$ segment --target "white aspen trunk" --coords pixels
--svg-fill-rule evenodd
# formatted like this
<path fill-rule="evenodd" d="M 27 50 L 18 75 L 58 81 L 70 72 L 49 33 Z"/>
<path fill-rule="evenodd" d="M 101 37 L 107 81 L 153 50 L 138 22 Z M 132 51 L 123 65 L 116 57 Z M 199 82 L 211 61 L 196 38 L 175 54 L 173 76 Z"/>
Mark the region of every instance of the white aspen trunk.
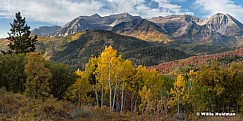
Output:
<path fill-rule="evenodd" d="M 180 93 L 179 89 L 178 88 L 179 93 L 178 94 L 178 107 L 177 105 L 178 111 L 178 115 L 180 118 L 179 106 Z"/>
<path fill-rule="evenodd" d="M 124 86 L 123 84 L 122 88 L 121 101 L 121 107 L 120 112 L 124 111 L 123 110 L 124 102 Z"/>
<path fill-rule="evenodd" d="M 108 81 L 110 94 L 109 95 L 109 99 L 110 111 L 112 111 L 112 93 L 111 80 L 111 67 L 109 66 L 111 66 L 109 63 L 108 72 Z"/>
<path fill-rule="evenodd" d="M 97 84 L 97 80 L 96 79 L 95 92 L 96 98 L 97 106 L 99 106 L 98 94 L 97 90 L 98 90 Z"/>
<path fill-rule="evenodd" d="M 117 75 L 116 77 L 116 83 L 114 91 L 113 100 L 112 110 L 114 111 L 115 103 L 117 90 L 117 84 L 118 86 L 117 81 Z"/>
<path fill-rule="evenodd" d="M 101 92 L 102 90 L 101 95 L 101 108 L 103 106 L 103 102 L 104 94 L 104 78 L 102 74 L 102 83 Z"/>
<path fill-rule="evenodd" d="M 116 101 L 116 112 L 120 111 L 119 110 L 119 106 L 120 106 L 119 102 L 119 98 L 117 97 L 119 97 L 119 93 L 117 93 L 116 98 L 117 96 Z M 118 85 L 119 85 L 119 84 L 118 83 Z"/>
<path fill-rule="evenodd" d="M 134 113 L 136 110 L 137 106 L 138 94 L 137 95 L 135 100 L 134 109 Z"/>
<path fill-rule="evenodd" d="M 126 93 L 124 88 L 124 93 L 123 106 L 123 111 L 125 111 L 126 101 L 127 97 L 126 99 Z"/>

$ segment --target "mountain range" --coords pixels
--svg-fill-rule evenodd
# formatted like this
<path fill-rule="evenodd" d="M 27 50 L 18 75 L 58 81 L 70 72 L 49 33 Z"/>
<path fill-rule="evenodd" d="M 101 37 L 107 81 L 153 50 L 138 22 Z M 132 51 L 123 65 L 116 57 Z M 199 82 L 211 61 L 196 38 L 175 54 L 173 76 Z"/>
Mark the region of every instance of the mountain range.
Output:
<path fill-rule="evenodd" d="M 47 35 L 51 37 L 63 37 L 83 31 L 88 30 L 104 30 L 111 31 L 123 35 L 135 37 L 147 41 L 154 41 L 166 43 L 170 42 L 184 44 L 205 44 L 209 45 L 232 46 L 237 46 L 241 43 L 243 36 L 243 24 L 230 15 L 226 14 L 218 13 L 210 17 L 205 19 L 201 19 L 194 16 L 188 15 L 174 15 L 163 17 L 156 17 L 148 19 L 144 19 L 139 16 L 133 16 L 127 13 L 120 14 L 116 14 L 108 16 L 101 17 L 100 15 L 96 14 L 89 16 L 80 16 L 71 21 L 60 28 L 57 26 L 55 31 L 52 27 L 43 27 L 38 29 L 38 31 L 32 31 L 33 34 L 42 35 Z M 48 29 L 52 29 L 53 30 L 49 32 Z M 45 29 L 44 33 L 40 32 Z"/>

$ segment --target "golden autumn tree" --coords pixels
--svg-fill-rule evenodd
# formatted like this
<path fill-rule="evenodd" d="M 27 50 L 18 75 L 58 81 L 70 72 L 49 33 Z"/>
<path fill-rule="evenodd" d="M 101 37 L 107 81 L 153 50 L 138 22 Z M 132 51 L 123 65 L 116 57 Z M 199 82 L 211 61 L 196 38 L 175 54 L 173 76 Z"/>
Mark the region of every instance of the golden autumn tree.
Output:
<path fill-rule="evenodd" d="M 149 72 L 146 68 L 147 67 L 141 68 L 141 66 L 137 68 L 138 70 L 137 76 L 139 77 L 138 79 L 140 80 L 141 88 L 139 91 L 139 94 L 141 98 L 140 111 L 141 109 L 143 113 L 146 109 L 146 108 L 149 109 L 150 102 L 152 94 L 151 88 L 152 84 L 151 82 L 152 82 L 151 78 L 150 78 L 151 76 Z"/>
<path fill-rule="evenodd" d="M 122 69 L 120 73 L 121 79 L 121 103 L 120 111 L 122 112 L 124 110 L 124 106 L 126 101 L 125 100 L 126 97 L 125 93 L 125 89 L 126 91 L 128 87 L 130 82 L 127 81 L 130 81 L 129 77 L 131 77 L 134 73 L 134 68 L 131 61 L 130 60 L 126 60 L 122 62 L 121 69 Z"/>
<path fill-rule="evenodd" d="M 174 85 L 174 86 L 173 90 L 172 88 L 170 93 L 171 95 L 172 96 L 169 101 L 169 105 L 172 107 L 176 105 L 177 105 L 177 110 L 178 116 L 180 112 L 180 108 L 181 98 L 184 92 L 184 87 L 185 83 L 184 78 L 182 74 L 179 74 L 177 77 L 177 78 L 173 85 Z"/>
<path fill-rule="evenodd" d="M 98 59 L 97 57 L 93 57 L 88 61 L 89 62 L 85 64 L 85 73 L 87 74 L 89 83 L 91 84 L 92 91 L 96 92 L 95 93 L 96 105 L 99 105 L 99 98 L 98 91 L 99 85 L 98 80 L 97 80 L 95 71 L 96 71 L 98 64 Z"/>
<path fill-rule="evenodd" d="M 148 91 L 147 89 L 149 88 L 145 87 L 143 87 L 147 85 L 145 84 L 146 80 L 147 76 L 148 78 L 148 73 L 146 67 L 141 65 L 139 65 L 135 70 L 135 74 L 133 76 L 133 81 L 131 83 L 131 89 L 130 89 L 132 94 L 131 109 L 132 107 L 133 111 L 137 110 L 137 106 L 139 106 L 138 101 L 139 101 L 139 97 L 145 97 L 143 101 L 143 104 L 145 104 L 147 99 L 146 97 L 147 97 L 144 92 L 144 91 Z M 141 109 L 145 108 L 144 105 L 140 105 L 140 109 Z"/>
<path fill-rule="evenodd" d="M 157 112 L 158 114 L 158 112 L 162 112 L 162 100 L 164 91 L 163 88 L 164 84 L 164 80 L 163 80 L 155 69 L 150 69 L 149 72 L 149 80 L 148 87 L 150 88 L 151 92 L 151 94 L 149 104 L 147 108 L 149 111 L 153 110 Z"/>
<path fill-rule="evenodd" d="M 47 98 L 49 95 L 50 90 L 48 81 L 52 76 L 50 72 L 44 65 L 44 58 L 37 54 L 38 53 L 31 52 L 26 55 L 26 60 L 25 69 L 24 71 L 27 77 L 27 80 L 25 86 L 25 94 L 31 97 L 36 99 L 38 98 L 43 100 Z"/>
<path fill-rule="evenodd" d="M 101 84 L 102 89 L 101 90 L 101 106 L 103 105 L 104 97 L 104 88 L 108 88 L 109 92 L 109 103 L 110 109 L 111 111 L 113 106 L 112 102 L 112 98 L 113 84 L 112 82 L 116 79 L 114 79 L 115 75 L 114 71 L 117 66 L 117 65 L 119 61 L 117 59 L 117 51 L 115 50 L 110 46 L 108 47 L 106 47 L 104 51 L 101 54 L 99 58 L 98 56 L 98 65 L 96 70 L 97 76 L 97 78 Z"/>
<path fill-rule="evenodd" d="M 150 98 L 152 94 L 150 87 L 149 89 L 145 84 L 145 87 L 144 85 L 140 91 L 139 90 L 139 94 L 141 97 L 141 102 L 142 102 L 140 106 L 140 109 L 142 112 L 143 113 L 146 107 L 149 107 L 150 99 Z"/>
<path fill-rule="evenodd" d="M 88 74 L 84 72 L 83 72 L 78 69 L 76 72 L 76 74 L 78 77 L 75 83 L 68 88 L 68 91 L 66 95 L 66 99 L 73 101 L 75 103 L 80 106 L 89 103 L 91 99 L 90 98 L 88 94 L 87 94 L 91 89 L 91 84 L 89 84 L 88 78 Z"/>
<path fill-rule="evenodd" d="M 130 82 L 128 82 L 130 77 L 134 74 L 134 68 L 131 61 L 129 60 L 124 60 L 121 55 L 117 56 L 117 51 L 115 50 L 110 46 L 105 48 L 105 49 L 98 58 L 97 61 L 97 67 L 95 71 L 96 80 L 98 80 L 98 86 L 96 86 L 101 88 L 101 94 L 100 98 L 101 106 L 103 106 L 105 98 L 105 96 L 110 97 L 108 98 L 110 110 L 112 111 L 116 110 L 117 111 L 123 111 L 124 109 L 126 95 L 124 94 L 126 91 Z"/>
<path fill-rule="evenodd" d="M 139 94 L 141 98 L 141 103 L 140 108 L 142 111 L 143 113 L 146 109 L 147 112 L 153 111 L 157 111 L 160 110 L 156 107 L 159 107 L 159 100 L 163 99 L 162 98 L 163 81 L 159 76 L 158 72 L 154 69 L 147 70 L 147 69 L 143 71 L 143 79 L 142 83 L 143 87 L 140 89 Z"/>
<path fill-rule="evenodd" d="M 119 95 L 118 92 L 119 92 L 119 88 L 118 87 L 120 86 L 121 82 L 121 77 L 122 79 L 121 74 L 123 69 L 122 68 L 122 64 L 123 60 L 121 56 L 120 56 L 116 58 L 114 58 L 113 62 L 115 65 L 113 68 L 111 76 L 112 76 L 113 87 L 112 87 L 114 91 L 113 92 L 112 106 L 112 110 L 114 111 L 116 107 L 114 106 L 118 104 L 118 100 L 117 100 Z"/>

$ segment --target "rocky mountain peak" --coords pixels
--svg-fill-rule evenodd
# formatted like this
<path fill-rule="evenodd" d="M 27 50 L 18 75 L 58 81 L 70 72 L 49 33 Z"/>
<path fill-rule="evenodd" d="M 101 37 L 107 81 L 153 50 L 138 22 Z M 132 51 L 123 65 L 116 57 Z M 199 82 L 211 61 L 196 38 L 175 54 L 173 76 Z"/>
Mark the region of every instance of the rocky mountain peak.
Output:
<path fill-rule="evenodd" d="M 190 15 L 182 15 L 182 18 L 184 18 L 184 21 L 189 22 L 187 23 L 194 22 L 198 22 L 200 19 L 194 16 Z"/>
<path fill-rule="evenodd" d="M 215 14 L 208 18 L 204 19 L 197 23 L 200 25 L 211 24 L 217 24 L 222 26 L 225 25 L 235 25 L 241 27 L 243 26 L 242 23 L 241 23 L 236 19 L 230 15 L 228 14 L 219 13 Z"/>
<path fill-rule="evenodd" d="M 169 15 L 171 16 L 160 17 L 162 16 L 158 17 L 155 17 L 151 19 L 149 19 L 149 21 L 159 24 L 160 24 L 169 23 L 167 22 L 172 23 L 176 22 L 179 23 L 190 23 L 191 21 L 195 21 L 195 22 L 199 21 L 199 18 L 196 17 L 191 15 Z"/>
<path fill-rule="evenodd" d="M 208 18 L 204 19 L 197 23 L 200 25 L 210 24 L 214 24 L 225 25 L 228 24 L 230 22 L 234 22 L 232 21 L 233 17 L 227 14 L 220 13 L 216 13 L 218 14 L 215 14 Z"/>
<path fill-rule="evenodd" d="M 233 17 L 230 15 L 228 14 L 219 13 L 215 14 L 208 18 L 202 20 L 197 23 L 198 24 L 209 30 L 220 33 L 220 34 L 225 35 L 235 35 L 239 32 L 243 30 L 243 24 L 241 23 Z"/>
<path fill-rule="evenodd" d="M 62 28 L 59 26 L 41 26 L 41 27 L 33 29 L 31 32 L 32 34 L 44 36 L 48 36 L 56 32 L 60 29 Z"/>
<path fill-rule="evenodd" d="M 84 18 L 80 16 L 81 17 L 79 17 L 68 23 L 63 27 L 53 35 L 51 36 L 60 37 L 67 36 L 73 34 L 74 34 L 80 31 L 84 30 L 93 29 L 93 26 L 88 23 Z"/>
<path fill-rule="evenodd" d="M 100 15 L 96 13 L 96 14 L 91 15 L 90 17 L 93 18 L 101 18 L 101 16 Z"/>
<path fill-rule="evenodd" d="M 67 27 L 71 28 L 75 26 L 76 25 L 84 24 L 88 24 L 86 20 L 81 17 L 79 17 L 70 22 L 63 26 L 65 27 L 63 28 Z"/>
<path fill-rule="evenodd" d="M 121 17 L 131 17 L 133 16 L 128 13 L 122 13 L 120 14 L 115 14 L 116 16 Z"/>

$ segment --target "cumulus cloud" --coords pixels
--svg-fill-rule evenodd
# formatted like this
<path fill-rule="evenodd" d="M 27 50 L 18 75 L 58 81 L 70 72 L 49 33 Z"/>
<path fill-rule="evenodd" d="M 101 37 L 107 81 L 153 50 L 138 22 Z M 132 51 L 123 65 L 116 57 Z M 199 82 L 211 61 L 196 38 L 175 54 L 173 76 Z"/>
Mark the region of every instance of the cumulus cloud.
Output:
<path fill-rule="evenodd" d="M 243 21 L 243 7 L 240 5 L 235 4 L 233 0 L 196 0 L 195 3 L 195 5 L 197 5 L 201 11 L 206 15 L 204 16 L 207 16 L 218 13 L 222 13 L 229 14 L 233 16 L 238 19 L 238 20 Z"/>
<path fill-rule="evenodd" d="M 174 14 L 194 14 L 178 5 L 173 4 L 170 2 L 181 1 L 185 0 L 1 0 L 0 9 L 0 17 L 13 18 L 16 12 L 21 11 L 22 15 L 33 21 L 46 22 L 60 23 L 62 24 L 67 22 L 81 15 L 91 15 L 95 13 L 102 15 L 107 15 L 119 13 L 129 13 L 133 15 L 139 15 L 143 17 L 148 18 L 158 16 L 162 16 Z"/>

